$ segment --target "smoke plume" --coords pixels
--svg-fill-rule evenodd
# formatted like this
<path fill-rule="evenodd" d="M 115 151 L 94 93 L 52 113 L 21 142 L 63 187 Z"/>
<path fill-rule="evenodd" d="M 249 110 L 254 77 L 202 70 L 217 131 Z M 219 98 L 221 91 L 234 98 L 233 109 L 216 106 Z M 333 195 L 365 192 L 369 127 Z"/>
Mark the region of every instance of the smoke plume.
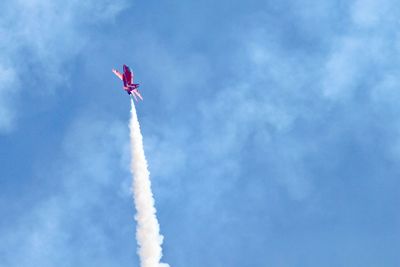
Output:
<path fill-rule="evenodd" d="M 153 195 L 151 189 L 151 184 L 146 160 L 143 147 L 142 135 L 133 100 L 131 100 L 131 113 L 130 128 L 131 150 L 132 155 L 131 160 L 131 171 L 133 175 L 132 188 L 134 196 L 134 201 L 137 213 L 135 217 L 137 224 L 136 238 L 138 243 L 138 253 L 140 260 L 141 267 L 167 267 L 170 265 L 160 262 L 162 255 L 162 250 L 161 246 L 163 241 L 163 237 L 160 233 L 159 224 L 156 216 L 156 212 Z"/>

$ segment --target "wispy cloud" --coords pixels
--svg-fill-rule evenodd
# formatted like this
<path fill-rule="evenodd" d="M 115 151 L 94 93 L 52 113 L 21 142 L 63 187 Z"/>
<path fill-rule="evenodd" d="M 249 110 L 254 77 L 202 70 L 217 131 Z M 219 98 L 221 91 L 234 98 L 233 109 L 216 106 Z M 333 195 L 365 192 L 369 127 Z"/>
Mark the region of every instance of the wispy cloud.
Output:
<path fill-rule="evenodd" d="M 129 6 L 128 2 L 124 0 L 110 1 L 84 1 L 71 1 L 67 3 L 60 1 L 49 1 L 30 0 L 26 1 L 15 1 L 3 3 L 0 20 L 0 35 L 2 40 L 0 53 L 2 77 L 0 81 L 0 103 L 2 103 L 0 118 L 0 132 L 10 130 L 15 123 L 15 119 L 18 113 L 15 107 L 16 101 L 21 101 L 21 93 L 28 94 L 45 94 L 52 93 L 55 87 L 68 84 L 68 73 L 63 72 L 63 65 L 79 54 L 85 43 L 89 40 L 86 29 L 91 25 L 108 22 L 114 19 L 116 15 Z M 17 76 L 19 83 L 11 83 Z M 14 98 L 7 96 L 13 94 Z"/>
<path fill-rule="evenodd" d="M 16 90 L 17 86 L 18 86 L 16 72 L 11 68 L 5 67 L 0 65 L 0 131 L 9 132 L 14 126 L 14 122 L 15 112 L 13 108 L 12 108 Z"/>
<path fill-rule="evenodd" d="M 39 266 L 78 266 L 94 264 L 101 266 L 114 266 L 118 263 L 123 264 L 131 263 L 134 259 L 135 246 L 134 235 L 134 222 L 132 216 L 128 224 L 124 224 L 125 218 L 130 216 L 123 215 L 120 211 L 125 208 L 127 214 L 132 213 L 130 194 L 121 191 L 121 185 L 130 180 L 129 167 L 129 160 L 126 156 L 124 148 L 129 147 L 128 125 L 119 121 L 89 116 L 84 116 L 75 120 L 70 126 L 64 139 L 64 145 L 61 152 L 54 161 L 43 164 L 36 178 L 42 181 L 41 189 L 43 194 L 34 194 L 23 197 L 20 201 L 29 203 L 24 213 L 20 214 L 16 222 L 1 229 L 2 241 L 0 245 L 0 264 L 7 266 L 23 266 L 31 264 Z M 117 233 L 112 237 L 119 239 L 120 244 L 125 244 L 124 256 L 116 257 L 111 255 L 121 255 L 121 245 L 116 251 L 113 245 L 117 241 L 110 239 L 110 233 Z M 71 251 L 71 246 L 80 249 Z M 15 257 L 15 252 L 24 257 Z"/>

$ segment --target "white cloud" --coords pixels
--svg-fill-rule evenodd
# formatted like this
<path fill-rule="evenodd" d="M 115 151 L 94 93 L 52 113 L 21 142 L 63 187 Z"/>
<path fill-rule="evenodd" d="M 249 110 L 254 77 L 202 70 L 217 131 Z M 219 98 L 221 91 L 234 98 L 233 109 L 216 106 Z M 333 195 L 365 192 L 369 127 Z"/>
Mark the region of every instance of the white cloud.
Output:
<path fill-rule="evenodd" d="M 166 179 L 175 175 L 178 171 L 183 169 L 186 163 L 188 155 L 187 154 L 182 146 L 187 140 L 184 131 L 177 129 L 172 130 L 170 127 L 162 127 L 163 132 L 158 132 L 155 128 L 153 134 L 145 136 L 144 144 L 149 163 L 151 167 L 150 169 L 151 173 Z"/>
<path fill-rule="evenodd" d="M 381 23 L 384 18 L 388 12 L 391 5 L 393 6 L 393 2 L 385 0 L 381 1 L 371 0 L 357 0 L 353 2 L 352 11 L 352 19 L 355 25 L 363 27 L 370 27 L 375 26 L 380 23 Z"/>
<path fill-rule="evenodd" d="M 398 7 L 397 2 L 388 0 L 383 1 L 365 0 L 358 0 L 353 2 L 350 9 L 350 16 L 351 20 L 346 29 L 335 36 L 332 36 L 330 53 L 327 58 L 323 68 L 324 72 L 322 79 L 322 91 L 324 96 L 329 99 L 335 101 L 347 101 L 352 98 L 358 90 L 370 90 L 367 88 L 359 88 L 362 86 L 369 85 L 372 77 L 380 78 L 384 72 L 399 62 L 396 56 L 399 49 L 398 45 L 399 39 L 399 35 L 393 35 L 393 24 L 396 20 Z"/>
<path fill-rule="evenodd" d="M 325 97 L 337 100 L 350 97 L 352 95 L 353 91 L 357 89 L 357 83 L 362 73 L 360 73 L 364 65 L 363 62 L 367 54 L 363 53 L 366 47 L 361 40 L 353 38 L 343 38 L 338 43 L 337 47 L 335 46 L 325 65 L 325 75 L 323 78 L 323 94 Z"/>
<path fill-rule="evenodd" d="M 317 89 L 308 86 L 318 72 L 311 62 L 297 55 L 288 53 L 278 46 L 275 41 L 269 39 L 268 35 L 265 31 L 257 30 L 255 34 L 248 33 L 240 37 L 247 40 L 239 50 L 245 52 L 246 58 L 237 67 L 235 76 L 225 83 L 223 88 L 215 91 L 212 98 L 201 101 L 199 105 L 201 116 L 199 122 L 201 131 L 201 135 L 198 141 L 202 151 L 210 158 L 209 162 L 219 162 L 214 166 L 208 166 L 204 169 L 222 168 L 218 175 L 222 177 L 229 175 L 230 179 L 234 179 L 234 175 L 244 174 L 251 171 L 252 161 L 262 161 L 262 159 L 251 159 L 251 155 L 246 155 L 248 148 L 253 151 L 252 145 L 258 144 L 257 150 L 266 151 L 276 156 L 270 158 L 276 168 L 277 177 L 268 177 L 264 179 L 276 179 L 276 182 L 286 189 L 290 198 L 301 201 L 307 198 L 312 191 L 312 181 L 304 167 L 304 159 L 310 150 L 292 140 L 292 143 L 279 141 L 281 136 L 285 136 L 288 140 L 296 119 L 313 117 L 317 115 L 309 113 L 310 108 L 305 105 L 304 101 L 309 99 L 309 95 L 314 95 Z M 230 162 L 229 170 L 222 162 Z"/>
<path fill-rule="evenodd" d="M 380 107 L 389 108 L 398 107 L 400 100 L 400 73 L 396 72 L 389 72 L 384 75 L 380 82 L 373 86 L 370 94 L 371 99 L 376 107 Z"/>
<path fill-rule="evenodd" d="M 88 39 L 85 29 L 89 24 L 106 23 L 113 19 L 124 9 L 128 6 L 128 1 L 124 0 L 106 1 L 70 1 L 66 2 L 62 1 L 20 0 L 6 3 L 2 6 L 3 11 L 0 20 L 0 35 L 2 40 L 0 54 L 2 62 L 2 69 L 14 74 L 18 73 L 18 77 L 32 87 L 34 79 L 42 81 L 40 88 L 35 88 L 28 93 L 43 94 L 52 93 L 54 88 L 58 85 L 68 83 L 68 78 L 62 70 L 63 64 L 77 56 Z M 9 92 L 16 94 L 15 92 L 21 93 L 21 84 L 8 82 L 3 79 L 0 82 L 0 103 L 2 103 L 0 111 L 0 133 L 11 129 L 17 115 L 14 102 L 8 96 Z"/>
<path fill-rule="evenodd" d="M 15 93 L 16 88 L 18 84 L 16 79 L 16 75 L 13 69 L 0 65 L 0 131 L 8 132 L 13 129 L 14 123 L 15 111 L 11 108 L 13 104 Z"/>
<path fill-rule="evenodd" d="M 16 223 L 2 228 L 3 241 L 0 245 L 0 252 L 2 256 L 0 264 L 5 262 L 8 267 L 29 265 L 42 266 L 86 266 L 89 262 L 98 266 L 113 266 L 123 259 L 116 259 L 110 255 L 114 243 L 107 232 L 108 222 L 114 216 L 118 216 L 118 209 L 124 206 L 123 203 L 131 203 L 130 195 L 120 194 L 121 186 L 126 180 L 130 180 L 129 167 L 129 160 L 123 164 L 127 167 L 123 170 L 120 163 L 124 158 L 124 148 L 129 146 L 129 130 L 127 124 L 118 121 L 84 116 L 71 124 L 64 139 L 64 145 L 59 157 L 55 157 L 54 161 L 46 161 L 46 164 L 41 163 L 42 168 L 38 174 L 44 191 L 48 193 L 40 198 L 34 197 L 30 202 L 25 213 L 21 213 Z M 132 223 L 124 225 L 113 224 L 123 236 L 128 227 L 132 229 L 132 249 L 135 245 L 133 219 L 132 215 Z M 14 257 L 17 253 L 21 257 Z M 99 216 L 103 216 L 100 221 Z"/>

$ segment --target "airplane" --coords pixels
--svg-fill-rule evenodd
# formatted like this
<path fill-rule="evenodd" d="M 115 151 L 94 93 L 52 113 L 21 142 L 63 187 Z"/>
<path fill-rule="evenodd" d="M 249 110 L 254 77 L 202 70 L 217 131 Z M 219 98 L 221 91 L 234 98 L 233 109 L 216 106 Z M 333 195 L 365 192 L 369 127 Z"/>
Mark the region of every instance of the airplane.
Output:
<path fill-rule="evenodd" d="M 134 76 L 132 72 L 128 66 L 124 64 L 123 67 L 123 72 L 122 74 L 116 70 L 112 68 L 112 72 L 119 78 L 123 81 L 123 88 L 128 94 L 129 95 L 133 96 L 136 101 L 138 101 L 137 97 L 141 99 L 143 102 L 143 99 L 138 89 L 139 85 L 140 84 L 134 84 L 133 81 Z"/>

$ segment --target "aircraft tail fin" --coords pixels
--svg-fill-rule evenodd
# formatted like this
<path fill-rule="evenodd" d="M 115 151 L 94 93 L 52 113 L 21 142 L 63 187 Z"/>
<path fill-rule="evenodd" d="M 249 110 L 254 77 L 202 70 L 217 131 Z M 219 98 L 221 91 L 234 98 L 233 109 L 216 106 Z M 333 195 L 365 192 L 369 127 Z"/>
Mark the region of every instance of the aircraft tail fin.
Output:
<path fill-rule="evenodd" d="M 138 97 L 143 101 L 143 99 L 141 95 L 137 89 L 133 90 L 132 92 L 135 96 L 136 99 L 136 95 Z"/>
<path fill-rule="evenodd" d="M 134 99 L 137 103 L 138 101 L 138 100 L 135 94 L 133 93 L 130 94 L 130 95 L 132 99 Z"/>

